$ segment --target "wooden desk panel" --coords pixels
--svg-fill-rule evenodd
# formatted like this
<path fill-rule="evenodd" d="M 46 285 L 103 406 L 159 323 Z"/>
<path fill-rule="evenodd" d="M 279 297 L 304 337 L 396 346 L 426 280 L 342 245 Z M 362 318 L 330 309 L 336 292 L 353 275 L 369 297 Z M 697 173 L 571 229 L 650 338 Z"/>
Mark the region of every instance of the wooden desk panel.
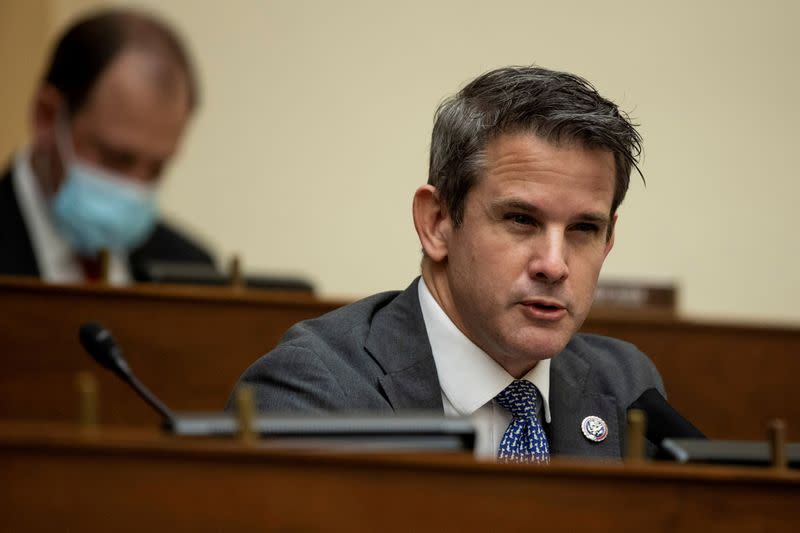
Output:
<path fill-rule="evenodd" d="M 47 286 L 34 282 L 17 280 L 13 282 L 0 281 L 0 299 L 3 311 L 0 315 L 0 419 L 74 420 L 77 415 L 77 398 L 74 382 L 77 371 L 90 369 L 98 378 L 101 402 L 100 421 L 113 424 L 156 424 L 159 418 L 117 378 L 95 363 L 78 342 L 78 328 L 86 321 L 97 320 L 111 330 L 138 377 L 173 410 L 221 410 L 235 382 L 246 367 L 274 346 L 289 327 L 298 321 L 320 315 L 342 304 L 334 302 L 320 302 L 309 295 L 260 291 L 237 291 L 219 288 L 144 285 L 130 288 Z"/>
<path fill-rule="evenodd" d="M 249 530 L 436 531 L 611 531 L 797 531 L 800 521 L 795 508 L 800 498 L 800 473 L 774 473 L 767 469 L 648 465 L 629 467 L 619 464 L 553 462 L 550 466 L 504 465 L 478 461 L 463 455 L 344 455 L 245 448 L 227 441 L 189 441 L 143 433 L 105 432 L 90 437 L 62 428 L 0 424 L 0 470 L 5 478 L 0 486 L 0 529 L 7 531 L 245 531 Z"/>

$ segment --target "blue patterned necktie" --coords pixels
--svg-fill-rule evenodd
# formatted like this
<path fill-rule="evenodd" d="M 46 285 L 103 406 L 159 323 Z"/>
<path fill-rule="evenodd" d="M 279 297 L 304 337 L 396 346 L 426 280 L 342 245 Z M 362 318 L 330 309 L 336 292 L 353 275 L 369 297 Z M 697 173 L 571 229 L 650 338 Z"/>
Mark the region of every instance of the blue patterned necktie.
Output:
<path fill-rule="evenodd" d="M 547 439 L 538 415 L 540 400 L 540 394 L 535 385 L 525 380 L 515 380 L 495 397 L 496 402 L 510 412 L 513 417 L 501 440 L 498 452 L 498 457 L 501 461 L 510 462 L 528 462 L 545 463 L 549 461 L 549 449 Z"/>

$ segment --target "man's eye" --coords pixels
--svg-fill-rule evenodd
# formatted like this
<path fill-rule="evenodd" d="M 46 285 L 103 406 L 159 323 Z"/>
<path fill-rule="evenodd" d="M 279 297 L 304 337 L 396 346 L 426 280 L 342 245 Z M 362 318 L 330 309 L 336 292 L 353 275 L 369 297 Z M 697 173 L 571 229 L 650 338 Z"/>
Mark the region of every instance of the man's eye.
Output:
<path fill-rule="evenodd" d="M 534 218 L 528 215 L 519 213 L 508 213 L 504 218 L 516 224 L 521 225 L 533 225 L 537 222 Z"/>
<path fill-rule="evenodd" d="M 599 231 L 599 227 L 593 223 L 578 223 L 573 226 L 573 230 L 574 229 L 581 232 L 590 233 L 596 233 Z"/>

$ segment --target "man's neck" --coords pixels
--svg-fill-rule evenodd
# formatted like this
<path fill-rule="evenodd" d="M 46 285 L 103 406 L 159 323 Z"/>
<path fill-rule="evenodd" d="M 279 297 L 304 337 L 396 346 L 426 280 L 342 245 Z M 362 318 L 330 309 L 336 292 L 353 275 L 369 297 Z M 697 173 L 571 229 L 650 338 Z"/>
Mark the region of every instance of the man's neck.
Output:
<path fill-rule="evenodd" d="M 537 361 L 525 363 L 515 358 L 501 357 L 491 353 L 474 338 L 470 335 L 457 312 L 449 287 L 447 273 L 445 269 L 446 263 L 435 263 L 425 258 L 422 263 L 422 277 L 429 292 L 439 306 L 457 328 L 472 342 L 483 350 L 512 376 L 516 378 L 520 378 L 525 375 L 536 366 Z"/>
<path fill-rule="evenodd" d="M 444 266 L 441 264 L 433 262 L 426 258 L 422 260 L 421 274 L 426 286 L 432 296 L 439 306 L 456 326 L 460 330 L 464 332 L 463 326 L 457 316 L 452 312 L 455 308 L 448 285 L 447 275 Z"/>

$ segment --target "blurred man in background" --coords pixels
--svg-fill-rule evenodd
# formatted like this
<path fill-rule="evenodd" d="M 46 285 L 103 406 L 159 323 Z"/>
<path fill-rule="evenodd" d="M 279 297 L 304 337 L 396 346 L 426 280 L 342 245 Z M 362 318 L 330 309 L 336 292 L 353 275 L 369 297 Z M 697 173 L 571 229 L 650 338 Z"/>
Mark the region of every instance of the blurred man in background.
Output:
<path fill-rule="evenodd" d="M 198 102 L 198 88 L 190 60 L 180 41 L 167 25 L 147 14 L 123 10 L 98 12 L 74 23 L 58 41 L 32 105 L 32 136 L 30 146 L 18 152 L 13 163 L 0 179 L 0 274 L 36 276 L 51 282 L 78 282 L 100 276 L 102 251 L 108 251 L 108 280 L 121 285 L 141 277 L 141 267 L 151 261 L 173 261 L 214 264 L 209 253 L 159 220 L 155 196 L 162 171 L 175 154 L 191 114 Z"/>

